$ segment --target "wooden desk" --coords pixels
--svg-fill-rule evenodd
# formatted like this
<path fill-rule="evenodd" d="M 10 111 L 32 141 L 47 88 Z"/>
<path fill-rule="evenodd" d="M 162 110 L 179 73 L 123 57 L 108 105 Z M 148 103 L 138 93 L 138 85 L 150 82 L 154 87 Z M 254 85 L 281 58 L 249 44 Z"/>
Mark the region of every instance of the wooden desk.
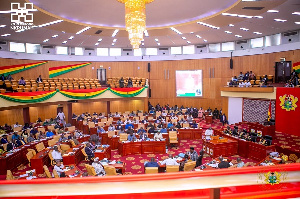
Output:
<path fill-rule="evenodd" d="M 103 165 L 103 167 L 110 166 L 112 166 L 116 168 L 116 172 L 119 173 L 124 174 L 125 172 L 125 163 L 123 162 L 124 163 L 120 163 L 105 165 Z"/>
<path fill-rule="evenodd" d="M 225 156 L 229 157 L 228 156 L 236 155 L 237 153 L 238 146 L 238 142 L 234 140 L 230 139 L 229 138 L 227 142 L 218 142 L 214 140 L 212 140 L 208 142 L 204 142 L 203 148 L 204 146 L 204 151 L 212 157 L 214 158 L 218 157 L 222 155 L 223 157 Z"/>
<path fill-rule="evenodd" d="M 133 155 L 137 154 L 140 155 L 141 153 L 142 142 L 129 142 L 127 143 L 119 142 L 118 146 L 119 154 L 122 156 Z"/>
<path fill-rule="evenodd" d="M 90 135 L 97 134 L 97 127 L 93 127 L 89 129 L 90 133 Z"/>
<path fill-rule="evenodd" d="M 106 144 L 104 145 L 108 144 L 108 133 L 101 133 L 102 134 L 99 134 L 100 139 L 101 137 L 101 144 Z"/>
<path fill-rule="evenodd" d="M 141 151 L 142 149 L 141 153 L 144 154 L 164 154 L 166 151 L 166 141 L 142 141 L 142 146 Z"/>
<path fill-rule="evenodd" d="M 73 166 L 74 168 L 69 170 L 65 172 L 66 176 L 70 177 L 70 175 L 74 175 L 76 171 L 80 171 L 79 172 L 76 176 L 73 177 L 81 177 L 82 176 L 82 172 L 80 170 L 76 165 L 72 164 L 70 165 L 64 165 L 65 167 L 69 167 Z"/>
<path fill-rule="evenodd" d="M 111 148 L 109 145 L 108 147 L 103 149 L 103 148 L 98 148 L 96 149 L 101 150 L 101 149 L 104 151 L 102 152 L 96 152 L 94 153 L 95 157 L 97 157 L 101 160 L 105 158 L 111 159 Z"/>
<path fill-rule="evenodd" d="M 251 142 L 249 142 L 249 151 L 248 156 L 249 158 L 254 160 L 259 161 L 263 160 L 269 153 L 275 151 L 275 146 L 273 145 L 269 146 L 265 146 L 257 143 Z"/>
<path fill-rule="evenodd" d="M 32 169 L 35 169 L 37 174 L 43 174 L 44 172 L 43 165 L 50 166 L 50 159 L 48 155 L 49 149 L 46 149 L 36 154 L 31 160 L 31 165 Z"/>
<path fill-rule="evenodd" d="M 112 137 L 108 138 L 108 145 L 110 145 L 112 150 L 118 149 L 118 145 L 120 137 L 118 136 L 116 137 Z"/>
<path fill-rule="evenodd" d="M 26 171 L 22 172 L 21 172 L 18 177 L 20 178 L 18 178 L 19 180 L 23 179 L 23 180 L 27 178 L 28 176 L 29 178 L 29 174 L 26 174 Z M 37 179 L 37 175 L 36 172 L 33 172 L 32 175 L 33 178 L 32 179 Z M 21 176 L 23 176 L 23 177 L 19 177 Z M 22 175 L 27 175 L 25 176 Z M 29 180 L 30 180 L 30 179 L 26 179 Z"/>
<path fill-rule="evenodd" d="M 72 164 L 76 165 L 83 160 L 84 160 L 84 157 L 81 150 L 83 147 L 83 145 L 78 145 L 73 148 L 71 148 L 64 154 L 67 154 L 71 152 L 74 154 L 72 155 L 63 155 L 63 164 L 66 165 L 74 165 Z M 75 148 L 77 149 L 74 149 Z"/>
<path fill-rule="evenodd" d="M 213 116 L 209 115 L 206 115 L 205 118 L 207 124 L 212 124 L 213 122 Z"/>
<path fill-rule="evenodd" d="M 203 133 L 202 129 L 198 129 L 190 128 L 188 129 L 178 129 L 180 140 L 185 140 L 190 139 L 188 140 L 202 139 L 202 131 Z"/>

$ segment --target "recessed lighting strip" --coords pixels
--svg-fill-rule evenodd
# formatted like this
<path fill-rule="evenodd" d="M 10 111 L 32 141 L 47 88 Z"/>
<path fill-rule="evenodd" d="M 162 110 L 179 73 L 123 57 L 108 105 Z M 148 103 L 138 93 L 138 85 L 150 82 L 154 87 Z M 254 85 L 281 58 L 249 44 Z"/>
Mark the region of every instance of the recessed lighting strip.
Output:
<path fill-rule="evenodd" d="M 78 35 L 84 32 L 85 31 L 86 31 L 92 27 L 86 27 L 76 33 L 76 35 Z"/>
<path fill-rule="evenodd" d="M 221 28 L 210 24 L 209 24 L 202 22 L 196 22 L 201 25 L 202 25 L 215 29 L 219 29 Z"/>

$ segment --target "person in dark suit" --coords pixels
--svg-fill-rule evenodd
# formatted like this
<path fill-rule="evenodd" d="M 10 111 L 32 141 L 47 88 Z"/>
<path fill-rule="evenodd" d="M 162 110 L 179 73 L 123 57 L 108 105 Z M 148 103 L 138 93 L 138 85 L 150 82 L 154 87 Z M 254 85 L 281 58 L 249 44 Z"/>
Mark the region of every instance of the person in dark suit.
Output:
<path fill-rule="evenodd" d="M 225 123 L 228 123 L 225 113 L 221 116 L 220 121 L 221 123 L 222 121 L 223 127 Z"/>
<path fill-rule="evenodd" d="M 119 79 L 119 84 L 120 88 L 123 88 L 124 86 L 124 80 L 122 76 L 120 80 Z"/>
<path fill-rule="evenodd" d="M 219 158 L 220 163 L 218 164 L 218 168 L 222 169 L 223 168 L 229 168 L 230 166 L 229 162 L 223 160 L 223 157 L 222 156 L 220 157 Z"/>
<path fill-rule="evenodd" d="M 216 107 L 215 110 L 213 112 L 213 118 L 216 119 L 217 119 L 219 115 L 219 111 Z"/>
<path fill-rule="evenodd" d="M 39 76 L 36 80 L 37 83 L 41 83 L 43 81 L 41 77 L 41 75 L 39 75 Z"/>
<path fill-rule="evenodd" d="M 204 153 L 203 148 L 199 153 L 199 155 L 196 161 L 196 167 L 201 166 L 202 165 L 202 161 Z"/>
<path fill-rule="evenodd" d="M 85 149 L 85 151 L 87 155 L 89 160 L 92 160 L 95 156 L 93 151 L 91 147 L 91 144 L 89 143 L 87 143 Z"/>

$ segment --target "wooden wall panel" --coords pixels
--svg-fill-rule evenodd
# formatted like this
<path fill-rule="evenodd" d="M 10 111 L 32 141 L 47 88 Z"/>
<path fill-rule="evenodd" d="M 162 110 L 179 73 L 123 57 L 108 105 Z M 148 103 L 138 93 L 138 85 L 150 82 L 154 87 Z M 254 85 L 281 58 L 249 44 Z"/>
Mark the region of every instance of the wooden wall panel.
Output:
<path fill-rule="evenodd" d="M 9 110 L 6 110 L 0 111 L 0 125 L 3 125 L 7 123 L 9 125 L 16 124 L 14 123 L 18 122 L 23 125 L 24 124 L 23 117 L 23 109 L 13 109 Z"/>
<path fill-rule="evenodd" d="M 98 101 L 96 102 L 82 102 L 72 103 L 72 110 L 76 115 L 81 114 L 87 112 L 91 113 L 91 114 L 95 112 L 99 113 L 106 112 L 107 110 L 107 102 L 105 101 Z"/>
<path fill-rule="evenodd" d="M 132 100 L 121 100 L 111 101 L 110 104 L 111 102 L 110 108 L 112 113 L 115 112 L 135 111 L 138 110 L 144 110 L 144 104 L 145 100 L 143 99 L 137 99 L 139 100 L 134 99 Z"/>
<path fill-rule="evenodd" d="M 39 117 L 44 121 L 46 119 L 55 118 L 57 115 L 57 110 L 58 106 L 56 105 L 46 105 L 48 106 L 44 106 L 30 107 L 29 108 L 30 121 L 32 122 L 36 122 Z M 68 111 L 64 110 L 64 113 L 67 114 L 67 112 Z"/>

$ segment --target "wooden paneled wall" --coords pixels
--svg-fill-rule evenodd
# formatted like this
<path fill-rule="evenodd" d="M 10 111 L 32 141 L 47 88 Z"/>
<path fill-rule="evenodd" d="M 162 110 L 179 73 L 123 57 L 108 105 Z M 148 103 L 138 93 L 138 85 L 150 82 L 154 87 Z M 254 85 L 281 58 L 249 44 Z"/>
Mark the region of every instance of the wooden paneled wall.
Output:
<path fill-rule="evenodd" d="M 23 115 L 23 109 L 9 109 L 11 110 L 6 110 L 0 111 L 0 125 L 3 125 L 7 123 L 8 125 L 15 124 L 17 122 L 19 122 L 19 124 L 24 124 Z"/>
<path fill-rule="evenodd" d="M 100 101 L 98 102 L 85 102 L 81 103 L 81 102 L 76 103 L 72 103 L 72 110 L 76 115 L 81 114 L 87 112 L 91 113 L 96 112 L 99 114 L 100 113 L 105 112 L 106 114 L 107 108 L 107 102 L 105 101 Z"/>
<path fill-rule="evenodd" d="M 233 69 L 229 69 L 229 58 L 204 59 L 194 60 L 168 61 L 154 61 L 150 62 L 151 66 L 151 73 L 147 71 L 148 62 L 92 62 L 92 64 L 82 68 L 60 76 L 62 78 L 66 77 L 89 78 L 97 78 L 97 69 L 101 66 L 107 70 L 107 77 L 122 77 L 132 76 L 150 78 L 150 86 L 152 97 L 148 100 L 154 105 L 158 103 L 162 105 L 168 104 L 172 106 L 178 105 L 208 108 L 223 108 L 226 114 L 226 101 L 220 95 L 220 90 L 232 76 L 237 75 L 241 72 L 252 71 L 258 75 L 275 75 L 275 71 L 274 67 L 276 62 L 280 61 L 280 57 L 285 57 L 287 61 L 297 62 L 300 61 L 300 49 L 291 51 L 249 56 L 233 57 L 234 64 Z M 203 97 L 199 98 L 183 98 L 176 97 L 175 88 L 175 70 L 195 70 L 198 69 L 203 69 Z M 84 62 L 50 61 L 48 63 L 38 67 L 13 75 L 13 78 L 18 79 L 22 76 L 26 79 L 35 79 L 40 73 L 44 78 L 48 78 L 48 71 L 49 67 L 60 66 L 80 63 Z M 144 100 L 138 100 L 134 101 L 111 101 L 111 112 L 120 111 L 120 112 L 140 109 L 144 110 Z M 73 104 L 73 112 L 77 114 L 88 111 L 106 112 L 106 102 L 92 103 L 79 103 L 80 105 Z M 40 114 L 40 117 L 49 117 L 48 113 L 51 114 L 57 110 L 53 108 L 49 111 L 45 107 L 38 110 L 32 109 L 31 119 L 36 119 Z M 4 66 L 37 62 L 33 60 L 0 59 L 0 66 Z M 209 76 L 214 69 L 214 77 Z M 170 74 L 165 76 L 165 72 Z M 39 113 L 45 111 L 46 113 Z M 0 116 L 4 114 L 0 113 Z"/>

